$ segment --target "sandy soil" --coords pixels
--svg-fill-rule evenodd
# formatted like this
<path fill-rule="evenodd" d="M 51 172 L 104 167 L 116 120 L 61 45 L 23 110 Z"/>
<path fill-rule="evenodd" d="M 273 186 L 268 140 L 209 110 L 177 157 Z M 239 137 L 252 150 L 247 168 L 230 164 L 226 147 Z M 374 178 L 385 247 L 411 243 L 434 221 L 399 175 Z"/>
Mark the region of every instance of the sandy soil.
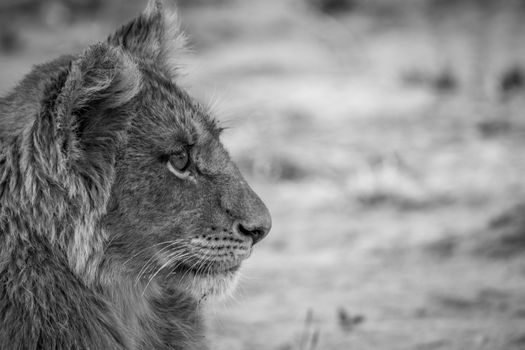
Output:
<path fill-rule="evenodd" d="M 214 349 L 360 349 L 525 349 L 525 261 L 522 253 L 499 257 L 482 253 L 486 238 L 494 236 L 489 221 L 525 199 L 524 170 L 525 122 L 519 112 L 524 102 L 517 96 L 502 104 L 498 91 L 498 75 L 506 65 L 523 62 L 521 48 L 515 45 L 516 25 L 508 35 L 509 16 L 491 21 L 489 40 L 482 41 L 465 12 L 447 16 L 447 22 L 426 19 L 417 8 L 402 6 L 407 0 L 385 8 L 362 5 L 352 12 L 336 16 L 320 14 L 299 0 L 278 1 L 230 0 L 217 5 L 184 7 L 182 17 L 197 52 L 189 61 L 182 83 L 204 102 L 211 101 L 226 127 L 224 142 L 248 178 L 267 203 L 273 215 L 274 229 L 245 265 L 243 280 L 235 297 L 212 307 L 209 313 L 210 339 Z M 103 39 L 115 24 L 106 16 L 102 19 L 78 21 L 73 27 L 28 25 L 20 31 L 25 47 L 16 54 L 0 56 L 0 91 L 6 91 L 35 64 L 65 52 L 78 51 L 89 43 Z M 446 71 L 454 78 L 452 87 L 437 80 Z"/>

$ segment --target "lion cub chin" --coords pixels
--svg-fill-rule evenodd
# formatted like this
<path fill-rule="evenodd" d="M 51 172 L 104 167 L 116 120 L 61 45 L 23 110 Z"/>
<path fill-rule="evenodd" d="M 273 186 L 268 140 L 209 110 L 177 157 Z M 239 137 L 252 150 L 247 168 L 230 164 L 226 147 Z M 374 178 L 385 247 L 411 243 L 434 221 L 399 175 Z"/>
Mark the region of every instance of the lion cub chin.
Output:
<path fill-rule="evenodd" d="M 240 276 L 239 277 L 240 272 L 226 272 L 211 276 L 192 276 L 185 277 L 186 280 L 181 283 L 187 286 L 186 290 L 196 299 L 200 301 L 222 300 L 232 296 L 238 284 Z"/>

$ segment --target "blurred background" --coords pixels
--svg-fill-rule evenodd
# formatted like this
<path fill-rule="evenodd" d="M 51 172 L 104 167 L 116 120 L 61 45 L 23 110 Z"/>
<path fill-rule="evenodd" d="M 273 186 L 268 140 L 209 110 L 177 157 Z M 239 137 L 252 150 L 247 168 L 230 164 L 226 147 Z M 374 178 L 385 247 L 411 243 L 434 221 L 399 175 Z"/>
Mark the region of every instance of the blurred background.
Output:
<path fill-rule="evenodd" d="M 202 102 L 213 105 L 219 119 L 228 127 L 223 139 L 237 163 L 273 213 L 274 228 L 246 263 L 243 280 L 234 297 L 212 308 L 208 319 L 213 350 L 258 349 L 279 350 L 394 349 L 525 349 L 525 203 L 525 2 L 514 0 L 178 0 L 182 21 L 195 52 L 187 62 L 182 84 Z M 35 65 L 65 53 L 79 52 L 92 43 L 99 41 L 143 9 L 147 0 L 0 0 L 0 92 L 5 93 Z"/>

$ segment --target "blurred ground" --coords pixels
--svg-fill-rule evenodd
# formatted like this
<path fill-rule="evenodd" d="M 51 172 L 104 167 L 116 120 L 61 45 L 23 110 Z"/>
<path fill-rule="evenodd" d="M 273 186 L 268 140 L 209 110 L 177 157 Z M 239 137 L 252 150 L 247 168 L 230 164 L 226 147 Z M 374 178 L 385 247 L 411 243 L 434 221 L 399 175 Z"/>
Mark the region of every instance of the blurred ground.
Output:
<path fill-rule="evenodd" d="M 273 213 L 274 227 L 269 237 L 257 248 L 245 267 L 245 277 L 234 300 L 225 302 L 210 311 L 210 331 L 214 349 L 328 349 L 525 349 L 525 206 L 518 205 L 525 201 L 525 120 L 521 112 L 524 106 L 524 11 L 519 1 L 311 0 L 202 0 L 181 2 L 183 23 L 190 35 L 196 52 L 188 64 L 184 85 L 203 101 L 213 101 L 220 118 L 229 128 L 222 139 Z M 143 2 L 115 0 L 77 17 L 74 2 L 49 1 L 37 14 L 15 21 L 7 10 L 2 12 L 17 43 L 0 55 L 0 91 L 5 92 L 35 64 L 64 53 L 77 51 L 104 37 L 143 6 Z"/>

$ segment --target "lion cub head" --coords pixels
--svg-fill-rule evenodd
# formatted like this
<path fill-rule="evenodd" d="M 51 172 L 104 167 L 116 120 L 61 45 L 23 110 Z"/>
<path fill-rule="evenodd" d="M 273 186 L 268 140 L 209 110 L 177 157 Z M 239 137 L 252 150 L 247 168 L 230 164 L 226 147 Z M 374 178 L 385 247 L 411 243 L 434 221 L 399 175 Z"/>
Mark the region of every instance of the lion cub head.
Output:
<path fill-rule="evenodd" d="M 213 117 L 176 84 L 177 72 L 175 63 L 183 36 L 176 23 L 174 12 L 163 7 L 160 1 L 151 1 L 145 13 L 120 29 L 108 39 L 108 44 L 119 49 L 132 61 L 139 73 L 141 88 L 126 105 L 129 117 L 123 142 L 117 146 L 114 167 L 114 178 L 106 212 L 100 220 L 100 226 L 106 233 L 110 243 L 104 252 L 140 285 L 145 289 L 151 284 L 160 284 L 182 289 L 198 298 L 208 295 L 220 295 L 233 287 L 241 262 L 250 255 L 253 245 L 266 236 L 271 226 L 271 219 L 267 208 L 249 186 L 233 162 L 219 140 L 221 129 Z"/>
<path fill-rule="evenodd" d="M 266 207 L 245 181 L 219 140 L 221 129 L 207 111 L 177 85 L 177 62 L 184 37 L 178 26 L 174 12 L 164 7 L 160 0 L 152 0 L 144 13 L 108 38 L 107 42 L 94 45 L 79 56 L 64 56 L 50 63 L 36 67 L 8 96 L 0 101 L 0 164 L 3 172 L 0 177 L 0 213 L 22 212 L 26 221 L 31 222 L 31 230 L 44 237 L 66 259 L 72 270 L 89 283 L 109 284 L 110 290 L 118 284 L 126 284 L 126 291 L 170 288 L 200 298 L 206 295 L 223 293 L 232 286 L 241 262 L 249 256 L 253 246 L 270 231 L 271 219 Z M 20 171 L 24 176 L 5 180 Z"/>

